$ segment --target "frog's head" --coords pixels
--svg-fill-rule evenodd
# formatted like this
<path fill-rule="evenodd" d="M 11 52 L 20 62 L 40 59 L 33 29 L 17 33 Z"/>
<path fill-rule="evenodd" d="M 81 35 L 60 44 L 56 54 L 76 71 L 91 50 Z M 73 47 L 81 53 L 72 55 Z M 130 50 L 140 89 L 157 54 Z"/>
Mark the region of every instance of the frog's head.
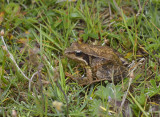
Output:
<path fill-rule="evenodd" d="M 80 44 L 76 42 L 72 43 L 72 45 L 68 48 L 65 50 L 65 55 L 69 58 L 80 62 L 86 65 L 88 65 L 89 61 L 88 63 L 89 59 L 89 58 L 87 54 L 85 54 L 81 48 L 81 44 Z"/>

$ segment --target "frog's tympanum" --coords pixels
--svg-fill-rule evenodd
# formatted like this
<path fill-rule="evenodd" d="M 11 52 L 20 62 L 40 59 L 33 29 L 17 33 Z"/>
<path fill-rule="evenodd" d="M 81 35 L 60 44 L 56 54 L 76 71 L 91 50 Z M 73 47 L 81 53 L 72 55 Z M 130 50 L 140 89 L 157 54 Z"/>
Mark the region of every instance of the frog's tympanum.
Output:
<path fill-rule="evenodd" d="M 79 84 L 83 85 L 90 84 L 94 82 L 105 80 L 113 81 L 115 82 L 119 81 L 124 77 L 127 75 L 127 69 L 125 66 L 126 63 L 127 65 L 127 61 L 117 52 L 113 49 L 107 46 L 103 46 L 89 45 L 87 44 L 74 42 L 70 47 L 65 50 L 65 55 L 69 58 L 77 61 L 82 64 L 80 65 L 85 68 L 86 71 L 84 72 L 86 73 L 85 77 L 76 78 Z"/>

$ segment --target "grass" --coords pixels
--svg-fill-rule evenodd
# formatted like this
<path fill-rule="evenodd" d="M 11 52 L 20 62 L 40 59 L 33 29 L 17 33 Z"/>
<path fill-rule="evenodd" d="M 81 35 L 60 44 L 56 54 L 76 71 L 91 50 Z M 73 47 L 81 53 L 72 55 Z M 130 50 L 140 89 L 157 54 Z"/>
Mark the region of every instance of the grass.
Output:
<path fill-rule="evenodd" d="M 156 116 L 160 115 L 159 106 L 159 95 L 160 89 L 159 84 L 160 78 L 159 73 L 160 59 L 160 32 L 160 20 L 159 16 L 160 12 L 159 7 L 160 5 L 158 1 L 149 1 L 139 0 L 132 2 L 128 0 L 115 0 L 108 2 L 104 0 L 94 1 L 95 0 L 73 1 L 65 1 L 57 2 L 53 0 L 45 0 L 30 1 L 24 0 L 22 1 L 14 0 L 7 1 L 1 1 L 0 8 L 0 30 L 4 29 L 4 33 L 3 37 L 9 51 L 13 56 L 20 69 L 17 68 L 7 52 L 1 37 L 0 46 L 1 44 L 0 53 L 0 116 L 64 116 L 123 116 L 128 113 L 128 116 Z M 79 41 L 92 44 L 93 43 L 103 45 L 107 42 L 109 42 L 109 46 L 119 51 L 131 64 L 134 60 L 138 63 L 140 59 L 145 58 L 145 64 L 140 64 L 134 71 L 131 82 L 128 76 L 121 82 L 115 84 L 105 81 L 93 84 L 89 86 L 80 86 L 75 82 L 71 81 L 69 76 L 65 74 L 73 75 L 77 72 L 76 68 L 78 64 L 67 59 L 64 55 L 65 49 L 71 45 L 70 44 L 76 41 Z M 20 71 L 22 71 L 29 79 L 33 78 L 32 81 L 26 79 Z M 116 108 L 122 108 L 121 112 Z M 121 105 L 124 100 L 123 109 Z M 141 6 L 137 5 L 140 1 Z"/>

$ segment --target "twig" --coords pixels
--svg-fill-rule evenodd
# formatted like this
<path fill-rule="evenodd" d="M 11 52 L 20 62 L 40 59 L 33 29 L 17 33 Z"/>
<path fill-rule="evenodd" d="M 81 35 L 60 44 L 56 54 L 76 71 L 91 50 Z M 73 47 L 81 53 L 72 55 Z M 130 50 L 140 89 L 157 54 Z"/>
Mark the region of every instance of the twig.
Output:
<path fill-rule="evenodd" d="M 13 56 L 8 49 L 3 37 L 4 35 L 4 30 L 1 30 L 0 34 L 1 36 L 2 41 L 4 45 L 2 48 L 6 51 L 8 52 L 6 53 L 8 53 L 10 58 L 15 65 L 18 70 L 19 72 L 20 70 L 20 72 L 23 76 L 23 77 L 29 81 L 29 92 L 31 88 L 31 84 L 33 77 L 39 72 L 35 72 L 32 76 L 31 79 L 28 78 L 19 67 L 15 60 Z"/>
<path fill-rule="evenodd" d="M 38 75 L 38 71 L 34 73 L 29 81 L 29 92 L 31 88 L 31 84 L 32 80 L 37 73 Z"/>
<path fill-rule="evenodd" d="M 130 76 L 128 86 L 126 93 L 124 94 L 120 108 L 119 112 L 120 111 L 121 112 L 126 99 L 131 85 L 132 81 L 134 78 L 134 73 L 135 69 L 139 66 L 138 65 L 142 64 L 142 62 L 146 59 L 143 58 L 142 57 L 136 65 L 134 61 L 127 67 L 130 67 L 129 72 L 129 78 Z"/>
<path fill-rule="evenodd" d="M 140 5 L 140 0 L 138 0 L 138 4 L 139 8 L 138 13 L 137 12 L 136 16 L 139 16 L 142 10 L 141 3 Z"/>
<path fill-rule="evenodd" d="M 108 2 L 109 6 L 109 10 L 110 18 L 111 20 L 112 15 L 111 6 L 110 2 Z"/>
<path fill-rule="evenodd" d="M 133 78 L 132 77 L 129 78 L 129 84 L 128 84 L 128 87 L 126 93 L 124 95 L 122 100 L 122 102 L 120 107 L 120 113 L 122 111 L 123 105 L 124 105 L 126 98 L 127 97 L 132 81 Z M 133 74 L 133 71 L 130 74 Z M 130 75 L 131 76 L 131 75 Z"/>

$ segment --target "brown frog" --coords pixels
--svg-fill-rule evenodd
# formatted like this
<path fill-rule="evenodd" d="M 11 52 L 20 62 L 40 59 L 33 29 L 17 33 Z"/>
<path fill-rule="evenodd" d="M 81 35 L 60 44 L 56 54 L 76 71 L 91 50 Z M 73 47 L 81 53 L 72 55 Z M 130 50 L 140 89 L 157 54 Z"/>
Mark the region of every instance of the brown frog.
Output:
<path fill-rule="evenodd" d="M 82 67 L 84 67 L 86 71 L 86 77 L 78 78 L 76 78 L 79 84 L 83 85 L 90 84 L 94 82 L 105 80 L 114 81 L 119 81 L 124 77 L 127 75 L 127 69 L 125 66 L 127 63 L 127 61 L 117 52 L 113 49 L 107 46 L 89 45 L 90 44 L 80 43 L 74 42 L 70 47 L 65 50 L 65 55 L 69 58 L 78 61 L 80 64 L 81 62 Z"/>

